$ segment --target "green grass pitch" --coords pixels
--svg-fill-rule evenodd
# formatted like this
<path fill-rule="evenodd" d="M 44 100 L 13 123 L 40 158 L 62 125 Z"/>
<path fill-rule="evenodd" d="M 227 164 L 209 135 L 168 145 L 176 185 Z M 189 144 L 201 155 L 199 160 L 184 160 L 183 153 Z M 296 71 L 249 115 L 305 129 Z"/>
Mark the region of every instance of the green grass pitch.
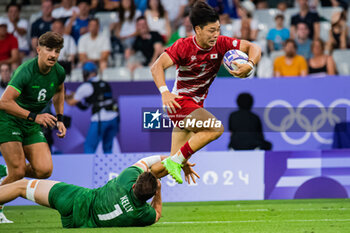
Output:
<path fill-rule="evenodd" d="M 33 232 L 42 233 L 50 233 L 61 232 L 66 233 L 73 232 L 77 233 L 82 232 L 133 232 L 150 232 L 154 233 L 185 232 L 195 233 L 200 232 L 225 232 L 270 233 L 274 232 L 279 233 L 317 233 L 321 232 L 338 233 L 350 233 L 350 199 L 315 199 L 311 200 L 282 200 L 248 201 L 204 202 L 178 203 L 164 203 L 161 221 L 149 227 L 133 228 L 67 229 L 62 229 L 58 212 L 45 207 L 33 206 L 8 206 L 4 209 L 7 217 L 16 222 L 13 224 L 0 224 L 0 233 L 14 232 L 19 233 Z"/>

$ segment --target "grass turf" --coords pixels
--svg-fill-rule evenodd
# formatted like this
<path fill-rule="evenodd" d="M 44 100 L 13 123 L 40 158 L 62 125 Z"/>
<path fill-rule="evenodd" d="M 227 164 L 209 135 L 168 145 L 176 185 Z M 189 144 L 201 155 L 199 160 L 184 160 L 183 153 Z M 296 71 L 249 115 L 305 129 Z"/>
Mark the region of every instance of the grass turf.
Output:
<path fill-rule="evenodd" d="M 297 232 L 306 233 L 312 233 L 326 232 L 335 233 L 350 232 L 350 199 L 316 199 L 312 200 L 281 200 L 247 201 L 207 202 L 175 203 L 164 203 L 161 221 L 149 227 L 135 228 L 72 229 L 62 229 L 58 212 L 48 208 L 37 206 L 6 206 L 5 213 L 7 217 L 15 222 L 14 224 L 0 224 L 0 233 L 17 232 L 27 233 L 25 232 L 49 233 L 62 232 L 66 233 L 71 232 L 143 232 L 161 233 L 177 232 L 188 232 L 192 233 L 201 232 L 237 232 L 241 233 L 245 232 L 278 233 L 293 233 Z"/>

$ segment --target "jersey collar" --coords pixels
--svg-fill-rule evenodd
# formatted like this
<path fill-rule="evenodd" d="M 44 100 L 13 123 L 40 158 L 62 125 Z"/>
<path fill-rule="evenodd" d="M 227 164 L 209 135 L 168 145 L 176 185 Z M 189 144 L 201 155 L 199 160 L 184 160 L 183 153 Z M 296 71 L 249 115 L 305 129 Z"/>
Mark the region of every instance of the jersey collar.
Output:
<path fill-rule="evenodd" d="M 195 36 L 192 36 L 192 40 L 196 47 L 201 50 L 204 51 L 209 51 L 214 47 L 211 47 L 207 49 L 205 49 L 198 45 L 196 41 Z"/>

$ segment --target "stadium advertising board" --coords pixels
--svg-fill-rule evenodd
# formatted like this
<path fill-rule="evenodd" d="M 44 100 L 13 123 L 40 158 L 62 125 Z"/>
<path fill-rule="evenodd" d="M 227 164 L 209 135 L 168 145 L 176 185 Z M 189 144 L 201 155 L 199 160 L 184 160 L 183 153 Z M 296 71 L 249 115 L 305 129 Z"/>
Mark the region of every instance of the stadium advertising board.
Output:
<path fill-rule="evenodd" d="M 350 150 L 327 150 L 323 151 L 312 151 L 266 152 L 265 155 L 265 199 L 295 199 L 318 198 L 348 198 L 350 194 Z"/>
<path fill-rule="evenodd" d="M 263 175 L 264 173 L 264 151 L 249 151 L 247 152 L 200 152 L 194 155 L 191 161 L 197 164 L 195 169 L 201 177 L 196 184 L 185 184 L 179 185 L 169 176 L 165 177 L 161 180 L 162 184 L 162 197 L 164 202 L 195 201 L 208 201 L 231 200 L 262 200 L 264 191 Z M 110 179 L 116 176 L 127 166 L 134 163 L 141 158 L 152 154 L 116 154 L 102 155 L 95 156 L 94 177 L 94 187 L 100 187 Z"/>
<path fill-rule="evenodd" d="M 331 149 L 334 124 L 339 120 L 350 120 L 349 110 L 350 100 L 348 93 L 348 88 L 350 81 L 348 77 L 336 76 L 338 77 L 314 78 L 285 78 L 262 80 L 258 79 L 240 80 L 230 78 L 218 79 L 214 81 L 205 102 L 205 107 L 211 109 L 220 108 L 214 115 L 223 123 L 224 127 L 228 130 L 228 122 L 229 114 L 237 108 L 236 99 L 241 92 L 250 92 L 254 98 L 254 112 L 259 115 L 262 121 L 266 139 L 272 142 L 274 150 L 322 150 Z M 143 118 L 142 109 L 148 107 L 161 109 L 161 99 L 158 91 L 153 82 L 139 82 L 123 83 L 112 83 L 113 92 L 119 99 L 121 122 L 118 139 L 122 153 L 165 151 L 169 150 L 171 133 L 167 132 L 148 132 L 143 129 Z M 62 140 L 55 139 L 55 145 L 58 151 L 65 153 L 82 153 L 84 140 L 90 121 L 90 112 L 66 106 L 65 111 L 66 115 L 74 116 L 66 139 Z M 229 142 L 230 133 L 226 130 L 220 138 L 211 143 L 206 147 L 206 151 L 218 151 L 227 150 Z M 67 89 L 74 90 L 78 84 L 72 83 L 67 83 Z M 167 84 L 170 90 L 174 81 L 168 81 Z M 279 118 L 274 117 L 277 110 Z M 139 143 L 135 148 L 135 141 Z M 345 109 L 347 113 L 343 114 Z"/>

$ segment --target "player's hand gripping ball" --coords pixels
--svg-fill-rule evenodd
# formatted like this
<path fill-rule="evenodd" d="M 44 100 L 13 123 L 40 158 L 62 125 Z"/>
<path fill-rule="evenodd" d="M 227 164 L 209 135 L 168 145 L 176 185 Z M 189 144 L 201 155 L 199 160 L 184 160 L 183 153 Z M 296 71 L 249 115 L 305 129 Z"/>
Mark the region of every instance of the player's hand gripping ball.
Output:
<path fill-rule="evenodd" d="M 230 50 L 225 53 L 223 60 L 224 67 L 229 71 L 233 71 L 237 70 L 237 66 L 232 63 L 234 61 L 238 63 L 239 64 L 244 64 L 248 62 L 248 55 L 242 51 L 233 49 L 234 50 Z M 253 71 L 253 68 L 247 75 L 247 77 L 251 75 Z"/>

